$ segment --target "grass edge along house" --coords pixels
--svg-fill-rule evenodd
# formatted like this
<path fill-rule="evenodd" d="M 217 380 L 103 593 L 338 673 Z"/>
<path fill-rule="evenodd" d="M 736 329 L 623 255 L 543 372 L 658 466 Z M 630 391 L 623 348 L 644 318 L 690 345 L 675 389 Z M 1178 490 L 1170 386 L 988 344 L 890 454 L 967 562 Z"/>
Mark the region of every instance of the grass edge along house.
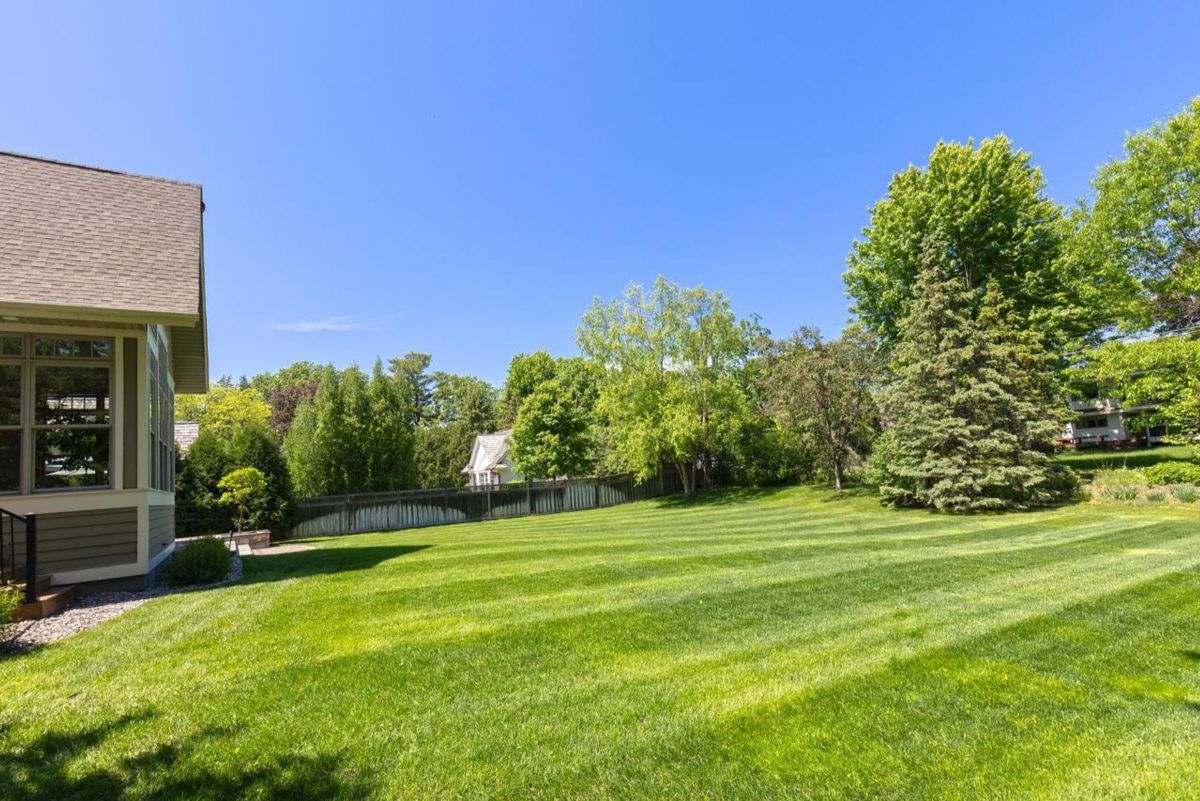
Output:
<path fill-rule="evenodd" d="M 175 392 L 206 392 L 208 374 L 201 185 L 137 175 L 10 153 L 0 153 L 0 510 L 5 578 L 25 579 L 25 518 L 36 515 L 35 582 L 38 587 L 99 583 L 109 587 L 145 585 L 173 552 L 175 539 L 173 411 Z"/>

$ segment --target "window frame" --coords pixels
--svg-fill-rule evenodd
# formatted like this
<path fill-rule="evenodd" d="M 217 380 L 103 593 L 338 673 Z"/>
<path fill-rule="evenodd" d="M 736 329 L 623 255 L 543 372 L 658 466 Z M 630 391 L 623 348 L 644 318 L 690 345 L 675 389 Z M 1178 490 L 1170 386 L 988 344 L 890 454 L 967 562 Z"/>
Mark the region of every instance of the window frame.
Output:
<path fill-rule="evenodd" d="M 18 421 L 16 425 L 0 423 L 0 431 L 8 432 L 16 431 L 18 435 L 18 485 L 16 489 L 8 489 L 0 488 L 0 497 L 9 497 L 25 494 L 26 484 L 26 458 L 28 451 L 26 428 L 29 418 L 26 399 L 29 376 L 27 345 L 27 336 L 16 332 L 0 331 L 0 337 L 22 337 L 22 355 L 0 355 L 0 366 L 14 366 L 19 369 L 18 408 Z"/>
<path fill-rule="evenodd" d="M 21 366 L 20 427 L 5 425 L 0 430 L 20 430 L 20 477 L 18 490 L 0 490 L 0 497 L 26 496 L 113 490 L 114 484 L 115 455 L 118 405 L 116 381 L 116 351 L 119 341 L 116 335 L 54 331 L 20 331 L 0 330 L 0 336 L 21 337 L 23 353 L 19 356 L 0 355 L 0 364 Z M 82 367 L 105 370 L 107 380 L 107 423 L 37 423 L 36 408 L 38 398 L 37 367 L 64 367 Z M 76 487 L 36 487 L 37 438 L 40 431 L 93 430 L 107 432 L 107 459 L 105 463 L 105 479 L 103 483 Z M 50 354 L 36 354 L 38 339 L 49 340 L 103 341 L 108 345 L 106 356 L 62 356 Z"/>

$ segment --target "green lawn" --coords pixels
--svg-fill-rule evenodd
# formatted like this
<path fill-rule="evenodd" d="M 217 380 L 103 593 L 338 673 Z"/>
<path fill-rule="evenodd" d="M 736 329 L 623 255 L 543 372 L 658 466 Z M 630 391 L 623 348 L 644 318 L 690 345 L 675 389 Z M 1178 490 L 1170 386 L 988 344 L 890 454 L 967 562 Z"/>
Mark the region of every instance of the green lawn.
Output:
<path fill-rule="evenodd" d="M 1042 513 L 964 518 L 883 511 L 867 496 L 834 501 L 829 493 L 800 489 L 711 493 L 691 503 L 650 502 L 595 512 L 326 540 L 314 552 L 250 559 L 241 585 L 166 597 L 53 647 L 0 662 L 0 798 L 326 799 L 333 798 L 804 798 L 1125 799 L 1196 798 L 1200 791 L 1200 512 L 1083 506 Z"/>
<path fill-rule="evenodd" d="M 1063 452 L 1058 458 L 1064 463 L 1070 466 L 1086 479 L 1099 469 L 1142 468 L 1165 461 L 1182 460 L 1192 460 L 1196 458 L 1196 449 L 1187 445 L 1176 445 L 1126 450 L 1115 450 L 1096 448 Z"/>

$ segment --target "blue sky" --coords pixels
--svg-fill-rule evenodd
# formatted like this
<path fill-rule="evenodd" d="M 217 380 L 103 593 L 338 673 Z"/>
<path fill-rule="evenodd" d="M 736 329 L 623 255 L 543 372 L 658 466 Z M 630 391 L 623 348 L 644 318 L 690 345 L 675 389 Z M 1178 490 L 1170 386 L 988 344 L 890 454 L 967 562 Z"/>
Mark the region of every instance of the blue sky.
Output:
<path fill-rule="evenodd" d="M 836 333 L 848 316 L 840 278 L 846 253 L 894 171 L 925 160 L 935 142 L 1007 133 L 1044 168 L 1052 198 L 1066 202 L 1085 194 L 1095 165 L 1120 153 L 1123 134 L 1173 113 L 1200 90 L 1200 3 L 906 4 L 496 3 L 278 5 L 207 2 L 186 4 L 26 3 L 9 6 L 0 40 L 0 148 L 199 182 L 204 190 L 212 374 L 252 374 L 303 359 L 363 364 L 413 350 L 433 353 L 434 367 L 501 381 L 511 354 L 543 348 L 562 355 L 575 352 L 573 329 L 593 296 L 614 297 L 630 281 L 651 282 L 656 275 L 726 291 L 739 313 L 757 312 L 778 335 L 808 323 Z"/>

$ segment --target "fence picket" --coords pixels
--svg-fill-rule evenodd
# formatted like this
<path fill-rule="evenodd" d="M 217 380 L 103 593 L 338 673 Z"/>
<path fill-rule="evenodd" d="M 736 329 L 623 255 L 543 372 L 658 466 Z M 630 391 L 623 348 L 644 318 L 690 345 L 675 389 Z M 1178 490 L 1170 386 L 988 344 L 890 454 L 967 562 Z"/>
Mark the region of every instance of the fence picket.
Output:
<path fill-rule="evenodd" d="M 682 490 L 678 477 L 672 471 L 665 471 L 645 481 L 637 481 L 630 474 L 554 482 L 538 482 L 483 488 L 458 488 L 357 494 L 306 499 L 297 502 L 295 523 L 289 537 L 324 536 L 382 530 L 396 530 L 448 524 L 600 508 L 633 501 L 670 495 Z"/>

